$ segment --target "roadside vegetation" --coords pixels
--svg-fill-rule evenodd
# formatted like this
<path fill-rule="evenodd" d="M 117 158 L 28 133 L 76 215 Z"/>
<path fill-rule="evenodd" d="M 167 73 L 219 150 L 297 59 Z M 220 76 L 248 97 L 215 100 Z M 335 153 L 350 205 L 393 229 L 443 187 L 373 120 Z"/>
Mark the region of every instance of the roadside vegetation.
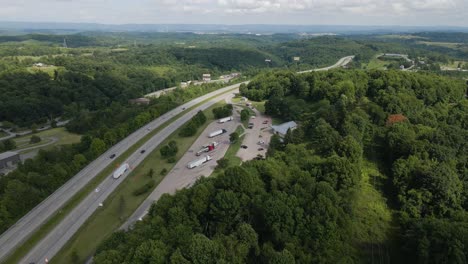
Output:
<path fill-rule="evenodd" d="M 148 216 L 131 231 L 115 233 L 99 246 L 94 259 L 96 263 L 144 263 L 157 259 L 162 262 L 191 263 L 215 263 L 221 261 L 232 263 L 360 263 L 378 259 L 388 263 L 398 262 L 411 263 L 462 263 L 466 256 L 468 232 L 465 179 L 468 156 L 466 117 L 468 113 L 466 95 L 467 81 L 432 74 L 395 71 L 351 71 L 335 70 L 299 75 L 283 71 L 274 72 L 259 76 L 241 89 L 242 95 L 266 101 L 266 114 L 298 122 L 300 127 L 287 133 L 282 142 L 274 136 L 266 160 L 258 160 L 228 167 L 217 177 L 203 179 L 191 188 L 161 198 L 151 209 Z"/>
<path fill-rule="evenodd" d="M 222 107 L 225 103 L 218 103 L 202 112 L 206 115 L 206 121 L 190 136 L 181 136 L 180 132 L 184 130 L 184 127 L 177 130 L 156 148 L 138 167 L 134 168 L 130 175 L 126 179 L 112 194 L 104 203 L 103 207 L 93 214 L 77 233 L 56 256 L 52 259 L 51 263 L 69 263 L 78 256 L 79 262 L 84 262 L 88 257 L 92 256 L 99 244 L 107 238 L 125 222 L 128 218 L 146 198 L 173 167 L 180 158 L 185 154 L 196 139 L 200 136 L 203 131 L 212 121 L 216 120 L 212 114 L 212 110 L 218 107 Z M 169 161 L 167 156 L 161 155 L 161 151 L 172 142 L 177 142 L 177 152 L 171 157 L 173 160 Z"/>

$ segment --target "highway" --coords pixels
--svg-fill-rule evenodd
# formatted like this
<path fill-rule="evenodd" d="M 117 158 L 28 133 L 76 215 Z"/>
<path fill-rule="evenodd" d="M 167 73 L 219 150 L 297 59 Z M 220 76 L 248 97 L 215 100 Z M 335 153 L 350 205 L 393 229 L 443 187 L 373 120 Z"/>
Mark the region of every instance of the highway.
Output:
<path fill-rule="evenodd" d="M 176 189 L 180 189 L 181 185 L 183 188 L 187 184 L 179 184 L 171 180 L 164 182 L 166 178 L 160 184 L 161 186 L 158 185 L 157 187 L 148 197 L 137 209 L 132 215 L 120 228 L 125 230 L 132 226 L 132 225 L 142 217 L 146 215 L 150 208 L 153 203 L 158 200 L 161 195 L 165 193 L 173 193 Z M 334 65 L 322 68 L 305 71 L 299 72 L 297 73 L 306 73 L 316 71 L 325 71 L 346 65 L 355 57 L 353 56 L 348 56 L 340 59 Z M 260 127 L 260 121 L 258 125 Z M 167 184 L 161 185 L 164 183 L 163 182 Z"/>
<path fill-rule="evenodd" d="M 99 192 L 93 191 L 77 206 L 43 239 L 35 246 L 20 263 L 46 263 L 46 259 L 50 260 L 65 244 L 94 212 L 99 208 L 99 204 L 104 202 L 105 200 L 129 174 L 131 170 L 128 171 L 118 179 L 112 178 L 112 173 L 98 186 Z M 133 168 L 137 166 L 164 140 L 193 117 L 198 111 L 203 110 L 224 99 L 232 96 L 232 93 L 226 93 L 214 98 L 190 111 L 170 124 L 155 135 L 123 162 L 128 163 Z M 228 91 L 238 86 L 238 85 L 227 88 L 223 88 L 224 92 Z M 144 154 L 139 152 L 143 149 L 147 150 Z"/>
<path fill-rule="evenodd" d="M 136 167 L 152 150 L 168 136 L 187 121 L 199 110 L 205 109 L 230 95 L 225 92 L 238 88 L 241 84 L 235 84 L 215 91 L 191 101 L 168 112 L 136 131 L 101 155 L 51 195 L 22 218 L 0 237 L 0 261 L 10 254 L 14 249 L 28 238 L 72 197 L 113 161 L 108 157 L 112 154 L 116 154 L 116 158 L 146 135 L 152 130 L 157 128 L 173 117 L 181 113 L 184 109 L 189 108 L 214 96 L 221 95 L 215 98 L 191 111 L 170 124 L 154 136 L 142 147 L 136 151 L 126 160 L 132 167 Z M 98 207 L 127 176 L 128 172 L 117 180 L 112 179 L 109 175 L 99 186 L 100 191 L 91 193 L 59 224 L 42 240 L 31 250 L 21 263 L 46 263 L 46 259 L 51 259 Z M 298 73 L 330 69 L 345 65 L 351 61 L 354 56 L 349 56 L 341 59 L 333 66 Z M 145 154 L 140 154 L 140 149 L 146 149 Z"/>
<path fill-rule="evenodd" d="M 214 96 L 225 93 L 230 90 L 237 88 L 241 84 L 235 84 L 215 91 L 195 99 L 170 111 L 154 120 L 136 131 L 112 147 L 98 158 L 92 162 L 43 201 L 19 220 L 11 227 L 0 236 L 0 261 L 12 253 L 14 249 L 20 245 L 42 225 L 55 213 L 62 207 L 78 192 L 105 168 L 110 165 L 113 160 L 108 157 L 112 154 L 117 154 L 114 159 L 118 157 L 146 135 L 152 130 L 157 128 L 173 117 L 181 113 L 185 109 L 192 107 Z"/>
<path fill-rule="evenodd" d="M 322 68 L 315 69 L 303 71 L 298 72 L 296 72 L 300 74 L 313 72 L 316 71 L 326 71 L 335 68 L 347 65 L 350 61 L 351 62 L 354 57 L 355 56 L 347 56 L 338 60 L 338 62 L 331 66 L 326 67 Z"/>
<path fill-rule="evenodd" d="M 210 124 L 192 145 L 187 153 L 183 156 L 146 199 L 126 221 L 120 228 L 125 230 L 132 226 L 137 221 L 146 215 L 153 203 L 159 199 L 162 195 L 167 193 L 172 194 L 185 187 L 193 185 L 200 176 L 209 176 L 214 170 L 217 164 L 216 161 L 224 157 L 225 154 L 229 147 L 229 134 L 235 131 L 238 125 L 242 124 L 240 120 L 240 116 L 235 110 L 233 116 L 234 120 L 223 124 L 220 124 L 215 121 Z M 211 156 L 213 159 L 204 165 L 191 169 L 189 169 L 185 166 L 190 162 L 202 157 L 194 155 L 200 148 L 200 146 L 207 145 L 214 141 L 216 141 L 221 144 L 212 152 L 205 154 Z M 215 138 L 208 138 L 207 136 L 210 132 L 225 128 L 228 132 Z"/>

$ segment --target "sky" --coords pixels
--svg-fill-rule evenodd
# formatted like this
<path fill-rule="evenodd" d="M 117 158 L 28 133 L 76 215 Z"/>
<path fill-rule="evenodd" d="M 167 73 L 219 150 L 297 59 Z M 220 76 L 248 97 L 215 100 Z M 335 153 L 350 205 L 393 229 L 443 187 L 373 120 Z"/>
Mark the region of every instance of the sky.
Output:
<path fill-rule="evenodd" d="M 308 25 L 390 25 L 413 26 L 461 26 L 468 27 L 468 0 L 171 0 L 38 0 L 0 0 L 0 21 L 50 22 L 77 22 L 115 24 L 285 24 Z"/>

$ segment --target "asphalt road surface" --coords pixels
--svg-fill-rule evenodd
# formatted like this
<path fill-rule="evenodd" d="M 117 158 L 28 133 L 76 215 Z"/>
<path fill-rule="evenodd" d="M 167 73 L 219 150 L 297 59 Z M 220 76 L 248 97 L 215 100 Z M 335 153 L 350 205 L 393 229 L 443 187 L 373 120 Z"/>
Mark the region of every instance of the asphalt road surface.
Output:
<path fill-rule="evenodd" d="M 217 160 L 223 158 L 229 147 L 229 135 L 236 130 L 237 126 L 241 124 L 239 115 L 235 110 L 234 120 L 221 124 L 215 122 L 211 123 L 203 132 L 198 139 L 194 142 L 190 148 L 158 185 L 148 197 L 137 209 L 127 221 L 122 225 L 121 229 L 127 229 L 147 214 L 152 204 L 160 198 L 164 194 L 173 194 L 178 190 L 192 186 L 199 177 L 211 175 L 217 165 Z M 203 157 L 209 154 L 213 159 L 197 167 L 192 169 L 187 169 L 187 164 Z M 215 141 L 220 144 L 212 151 L 196 157 L 196 153 L 202 146 L 207 145 Z M 208 137 L 209 133 L 225 128 L 227 132 L 213 138 Z"/>
<path fill-rule="evenodd" d="M 173 117 L 181 113 L 183 109 L 187 109 L 198 104 L 211 97 L 225 93 L 230 90 L 238 88 L 240 84 L 235 84 L 215 91 L 195 99 L 166 113 L 133 133 L 112 147 L 98 158 L 92 162 L 52 194 L 24 216 L 0 236 L 0 261 L 13 252 L 16 247 L 20 245 L 66 203 L 72 197 L 95 177 L 114 160 L 108 157 L 112 154 L 117 155 L 114 159 L 118 157 L 152 130 L 157 128 Z M 180 124 L 180 118 L 178 122 L 172 122 Z"/>
<path fill-rule="evenodd" d="M 326 71 L 335 68 L 347 65 L 350 61 L 351 62 L 354 57 L 355 56 L 348 56 L 346 57 L 340 58 L 338 62 L 331 66 L 322 68 L 298 72 L 299 74 L 312 72 L 317 71 Z"/>
<path fill-rule="evenodd" d="M 254 125 L 252 129 L 246 129 L 242 145 L 246 145 L 248 149 L 240 148 L 236 154 L 242 161 L 246 161 L 251 160 L 257 157 L 257 155 L 261 155 L 265 157 L 272 134 L 271 123 L 272 119 L 268 117 L 259 112 L 257 109 L 253 109 L 256 115 L 254 119 L 252 118 L 249 119 L 249 123 L 253 123 Z M 261 141 L 265 143 L 262 144 L 257 144 Z M 267 120 L 267 124 L 262 123 Z M 263 151 L 258 149 L 263 148 Z"/>
<path fill-rule="evenodd" d="M 93 191 L 43 239 L 31 250 L 25 258 L 21 260 L 21 263 L 46 263 L 46 259 L 50 260 L 65 244 L 76 232 L 87 219 L 99 208 L 99 204 L 104 202 L 105 200 L 128 175 L 130 171 L 126 171 L 119 179 L 114 179 L 111 174 L 98 186 L 99 192 Z M 222 100 L 231 97 L 234 91 L 219 96 L 197 107 L 170 124 L 155 135 L 136 151 L 124 162 L 129 164 L 131 168 L 136 167 L 141 162 L 163 141 L 175 131 L 193 117 L 198 111 L 203 110 Z M 231 86 L 229 89 L 223 88 L 225 92 L 238 86 Z M 139 152 L 143 149 L 147 150 L 144 154 Z"/>

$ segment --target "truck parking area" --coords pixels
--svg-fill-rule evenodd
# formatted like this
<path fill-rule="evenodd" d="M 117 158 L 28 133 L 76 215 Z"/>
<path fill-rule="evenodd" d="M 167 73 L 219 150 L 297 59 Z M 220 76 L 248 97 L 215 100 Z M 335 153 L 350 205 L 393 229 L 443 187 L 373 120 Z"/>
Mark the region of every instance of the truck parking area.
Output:
<path fill-rule="evenodd" d="M 260 154 L 264 158 L 272 135 L 270 126 L 271 124 L 271 118 L 262 114 L 258 110 L 254 109 L 253 110 L 256 114 L 256 116 L 249 119 L 249 127 L 245 131 L 245 135 L 243 140 L 242 145 L 236 155 L 244 161 L 251 160 L 255 158 Z"/>

